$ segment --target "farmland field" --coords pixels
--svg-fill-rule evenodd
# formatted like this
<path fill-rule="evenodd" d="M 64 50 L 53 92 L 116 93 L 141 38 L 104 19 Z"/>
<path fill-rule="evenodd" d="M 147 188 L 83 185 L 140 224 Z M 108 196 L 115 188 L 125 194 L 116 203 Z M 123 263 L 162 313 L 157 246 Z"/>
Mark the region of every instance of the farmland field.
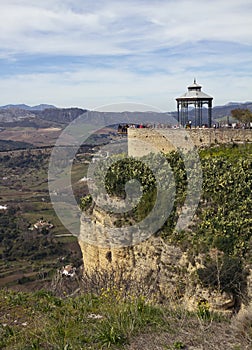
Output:
<path fill-rule="evenodd" d="M 44 285 L 45 282 L 49 282 L 55 272 L 65 264 L 70 263 L 81 264 L 81 254 L 76 237 L 72 236 L 62 224 L 55 213 L 50 198 L 48 188 L 48 165 L 52 148 L 49 147 L 44 149 L 38 149 L 16 150 L 0 152 L 0 164 L 1 168 L 0 185 L 0 205 L 7 206 L 8 210 L 0 210 L 0 225 L 1 231 L 0 250 L 0 254 L 2 258 L 0 264 L 0 287 L 5 286 L 10 286 L 14 288 L 24 289 L 24 284 L 28 288 L 37 288 L 39 284 Z M 84 154 L 79 154 L 78 159 L 73 165 L 72 178 L 72 184 L 77 200 L 85 193 L 85 184 L 79 181 L 84 175 L 87 164 L 82 163 L 86 158 Z M 53 228 L 47 232 L 41 232 L 33 228 L 35 224 L 40 219 L 53 224 Z M 25 248 L 32 244 L 31 250 L 37 252 L 37 254 L 26 251 Z M 47 249 L 48 255 L 41 251 L 41 245 Z M 12 230 L 8 230 L 11 222 L 14 225 Z M 64 263 L 60 261 L 64 257 Z M 21 249 L 25 250 L 20 254 Z"/>

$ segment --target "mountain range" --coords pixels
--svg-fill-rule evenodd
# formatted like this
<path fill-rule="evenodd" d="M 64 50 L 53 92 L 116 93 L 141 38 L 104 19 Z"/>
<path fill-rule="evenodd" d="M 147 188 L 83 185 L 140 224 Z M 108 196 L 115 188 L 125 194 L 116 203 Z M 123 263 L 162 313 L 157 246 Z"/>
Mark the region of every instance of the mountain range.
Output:
<path fill-rule="evenodd" d="M 95 124 L 101 119 L 107 125 L 131 122 L 133 118 L 138 123 L 155 120 L 158 123 L 168 123 L 172 122 L 172 119 L 177 117 L 177 112 L 155 113 L 157 112 L 107 112 L 89 111 L 86 109 L 74 107 L 68 108 L 57 108 L 56 106 L 47 104 L 42 104 L 35 106 L 29 106 L 25 104 L 10 104 L 8 105 L 0 106 L 0 127 L 14 127 L 16 126 L 42 128 L 51 127 L 64 127 L 82 114 L 86 113 L 85 119 Z M 224 105 L 213 107 L 212 112 L 213 121 L 217 121 L 231 116 L 231 110 L 239 108 L 252 110 L 252 102 L 230 102 Z M 207 122 L 207 108 L 203 108 L 203 122 Z M 190 110 L 189 115 L 192 120 L 194 119 L 194 110 Z"/>
<path fill-rule="evenodd" d="M 49 108 L 58 108 L 53 105 L 46 104 L 42 104 L 33 106 L 31 106 L 24 104 L 7 104 L 9 105 L 0 106 L 0 110 L 3 109 L 19 109 L 31 111 L 42 111 Z"/>

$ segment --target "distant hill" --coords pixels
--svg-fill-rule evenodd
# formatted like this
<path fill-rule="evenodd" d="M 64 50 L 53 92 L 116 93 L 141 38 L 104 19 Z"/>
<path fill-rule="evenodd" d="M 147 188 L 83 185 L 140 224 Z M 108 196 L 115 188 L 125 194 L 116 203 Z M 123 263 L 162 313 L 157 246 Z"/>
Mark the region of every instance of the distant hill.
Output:
<path fill-rule="evenodd" d="M 252 111 L 252 102 L 243 102 L 245 103 L 237 102 L 229 102 L 228 104 L 221 106 L 215 106 L 213 109 L 213 117 L 214 119 L 218 119 L 227 116 L 231 116 L 231 111 L 234 109 L 248 109 Z"/>
<path fill-rule="evenodd" d="M 79 116 L 87 111 L 86 109 L 76 108 L 48 108 L 41 111 L 38 111 L 34 112 L 38 117 L 44 120 L 63 124 L 67 124 L 71 122 Z"/>
<path fill-rule="evenodd" d="M 75 107 L 67 108 L 58 108 L 52 105 L 44 104 L 32 107 L 24 104 L 14 104 L 12 105 L 0 106 L 0 127 L 13 127 L 17 126 L 26 127 L 44 128 L 51 127 L 64 127 L 81 115 L 85 113 L 83 121 L 98 125 L 101 121 L 105 125 L 112 125 L 120 123 L 143 123 L 150 122 L 172 124 L 177 117 L 177 111 L 163 113 L 149 112 L 107 112 L 89 111 L 85 109 Z M 212 110 L 212 115 L 213 121 L 217 121 L 231 115 L 231 111 L 234 109 L 241 108 L 252 110 L 252 102 L 246 102 L 242 103 L 238 102 L 229 102 L 228 104 L 221 106 L 215 106 Z M 203 123 L 208 123 L 208 112 L 207 108 L 203 108 Z M 195 114 L 195 110 L 193 109 L 189 111 L 189 118 L 194 122 Z"/>
<path fill-rule="evenodd" d="M 44 128 L 53 126 L 53 127 L 57 126 L 61 127 L 66 125 L 85 112 L 86 110 L 78 108 L 49 108 L 38 110 L 25 109 L 14 107 L 10 107 L 10 104 L 8 108 L 0 108 L 0 127 L 17 127 L 15 126 L 27 127 Z"/>
<path fill-rule="evenodd" d="M 46 104 L 42 104 L 34 106 L 30 106 L 25 104 L 7 104 L 9 105 L 1 106 L 0 105 L 0 109 L 19 109 L 31 111 L 42 111 L 49 108 L 54 108 L 54 109 L 58 108 L 53 105 Z"/>
<path fill-rule="evenodd" d="M 119 112 L 104 112 L 90 111 L 86 113 L 83 120 L 87 121 L 92 121 L 93 125 L 101 122 L 105 125 L 109 125 L 121 123 L 129 123 L 133 122 L 133 120 L 137 123 L 143 123 L 156 121 L 154 123 L 174 124 L 174 118 L 177 119 L 177 111 L 161 113 L 155 112 L 126 112 L 128 111 L 117 113 Z M 252 102 L 238 103 L 240 102 L 231 102 L 225 105 L 213 107 L 212 111 L 212 115 L 213 121 L 230 116 L 231 116 L 231 111 L 238 108 L 245 109 L 250 109 L 252 112 Z M 203 108 L 203 123 L 208 123 L 208 112 L 207 108 Z M 195 110 L 193 109 L 189 112 L 189 116 L 192 121 L 194 121 L 195 115 Z"/>
<path fill-rule="evenodd" d="M 130 112 L 126 111 L 122 112 L 106 112 L 92 111 L 88 111 L 83 115 L 82 119 L 84 123 L 91 124 L 95 127 L 100 125 L 109 126 L 116 125 L 120 123 L 123 124 L 139 123 L 139 124 L 143 123 L 144 124 L 149 123 L 153 124 L 154 123 L 174 124 L 173 112 L 168 112 L 164 113 L 158 112 Z"/>

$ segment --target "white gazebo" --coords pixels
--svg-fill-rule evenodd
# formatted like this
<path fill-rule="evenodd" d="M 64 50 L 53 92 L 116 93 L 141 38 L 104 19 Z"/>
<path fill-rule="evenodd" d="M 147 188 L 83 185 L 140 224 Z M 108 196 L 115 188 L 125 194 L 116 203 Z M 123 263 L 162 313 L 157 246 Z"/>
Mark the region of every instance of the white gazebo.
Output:
<path fill-rule="evenodd" d="M 189 112 L 192 113 L 189 109 L 189 106 L 194 108 L 194 126 L 199 126 L 200 128 L 203 124 L 202 113 L 203 105 L 208 105 L 208 127 L 212 127 L 212 102 L 213 98 L 202 91 L 201 90 L 202 86 L 196 83 L 196 79 L 194 79 L 194 83 L 188 86 L 188 91 L 180 97 L 176 98 L 177 104 L 178 118 L 178 122 L 184 126 L 189 122 Z"/>

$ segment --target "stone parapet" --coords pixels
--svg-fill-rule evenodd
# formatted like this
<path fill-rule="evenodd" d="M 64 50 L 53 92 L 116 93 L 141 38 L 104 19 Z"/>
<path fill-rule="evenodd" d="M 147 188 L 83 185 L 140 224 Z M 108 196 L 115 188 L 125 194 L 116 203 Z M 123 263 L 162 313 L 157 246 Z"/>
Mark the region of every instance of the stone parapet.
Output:
<path fill-rule="evenodd" d="M 155 153 L 162 151 L 164 153 L 168 153 L 179 148 L 186 149 L 190 149 L 194 146 L 199 148 L 213 145 L 233 143 L 241 143 L 252 142 L 252 130 L 248 129 L 227 129 L 223 128 L 217 129 L 162 129 L 156 129 L 148 128 L 140 129 L 128 128 L 128 155 L 135 157 L 140 157 L 152 152 Z"/>

